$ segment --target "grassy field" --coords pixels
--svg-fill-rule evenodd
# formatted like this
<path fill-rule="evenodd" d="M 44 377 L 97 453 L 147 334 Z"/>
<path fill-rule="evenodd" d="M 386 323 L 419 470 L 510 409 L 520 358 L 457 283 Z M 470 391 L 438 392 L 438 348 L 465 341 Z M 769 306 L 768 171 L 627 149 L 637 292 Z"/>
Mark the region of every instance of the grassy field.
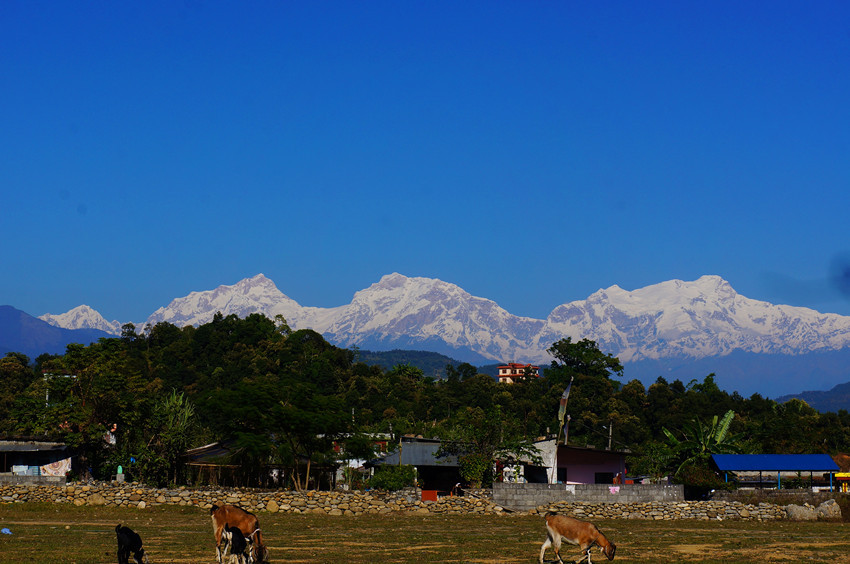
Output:
<path fill-rule="evenodd" d="M 331 517 L 313 515 L 259 514 L 261 525 L 270 549 L 271 562 L 316 563 L 363 563 L 404 562 L 535 563 L 546 533 L 540 516 L 437 516 L 400 514 L 383 516 Z M 116 563 L 115 524 L 126 524 L 141 534 L 151 563 L 215 563 L 211 522 L 207 513 L 197 508 L 162 506 L 143 510 L 83 507 L 49 504 L 0 505 L 0 528 L 10 528 L 12 535 L 0 534 L 0 563 Z M 596 523 L 618 546 L 616 562 L 629 563 L 688 562 L 832 562 L 850 562 L 850 523 L 788 523 L 609 520 Z M 580 553 L 567 545 L 562 552 L 565 559 L 577 559 Z M 593 562 L 608 562 L 600 554 Z M 550 550 L 546 560 L 555 559 Z"/>

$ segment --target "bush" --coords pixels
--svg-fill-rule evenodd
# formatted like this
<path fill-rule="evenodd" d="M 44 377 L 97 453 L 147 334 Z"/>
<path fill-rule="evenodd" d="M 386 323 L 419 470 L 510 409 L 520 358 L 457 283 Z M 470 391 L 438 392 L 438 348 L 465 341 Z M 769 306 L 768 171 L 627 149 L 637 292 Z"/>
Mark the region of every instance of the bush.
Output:
<path fill-rule="evenodd" d="M 481 488 L 491 471 L 492 465 L 491 458 L 479 453 L 474 453 L 458 457 L 460 468 L 460 473 L 462 478 L 469 483 L 472 488 Z M 492 475 L 489 475 L 489 482 L 492 482 Z"/>
<path fill-rule="evenodd" d="M 682 467 L 673 480 L 677 483 L 682 483 L 685 487 L 685 500 L 698 500 L 707 499 L 712 490 L 728 490 L 736 488 L 734 483 L 727 483 L 716 475 L 714 471 L 704 464 L 695 463 Z"/>
<path fill-rule="evenodd" d="M 411 465 L 394 465 L 390 466 L 380 466 L 376 468 L 375 475 L 369 480 L 369 484 L 372 488 L 392 491 L 396 491 L 406 487 L 410 487 L 415 485 L 415 468 Z"/>

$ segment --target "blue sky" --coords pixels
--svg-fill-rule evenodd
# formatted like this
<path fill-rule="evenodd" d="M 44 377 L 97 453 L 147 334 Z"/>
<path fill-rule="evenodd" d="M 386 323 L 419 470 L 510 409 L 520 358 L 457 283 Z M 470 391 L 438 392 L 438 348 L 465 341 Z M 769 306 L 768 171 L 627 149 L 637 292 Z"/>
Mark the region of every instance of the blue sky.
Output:
<path fill-rule="evenodd" d="M 615 284 L 630 290 L 672 279 L 693 280 L 704 274 L 720 275 L 745 297 L 850 315 L 850 299 L 829 283 L 830 272 L 850 265 L 850 7 L 846 2 L 500 2 L 44 2 L 10 0 L 0 3 L 0 237 L 3 259 L 0 301 L 36 315 L 62 312 L 84 303 L 119 321 L 141 321 L 174 298 L 263 273 L 301 305 L 328 307 L 348 303 L 353 294 L 392 272 L 442 279 L 497 302 L 513 314 L 543 318 L 555 307 Z"/>

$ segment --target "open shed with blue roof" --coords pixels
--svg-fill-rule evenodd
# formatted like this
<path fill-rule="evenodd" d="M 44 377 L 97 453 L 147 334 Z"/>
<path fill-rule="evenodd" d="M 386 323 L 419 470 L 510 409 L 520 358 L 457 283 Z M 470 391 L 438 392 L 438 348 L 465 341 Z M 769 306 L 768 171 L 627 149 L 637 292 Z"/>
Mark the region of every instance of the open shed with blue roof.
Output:
<path fill-rule="evenodd" d="M 795 478 L 799 476 L 809 475 L 810 487 L 814 488 L 816 483 L 815 474 L 818 473 L 817 480 L 824 484 L 828 483 L 831 492 L 833 488 L 833 478 L 835 473 L 839 471 L 839 467 L 830 455 L 822 454 L 790 454 L 774 455 L 770 454 L 752 455 L 724 454 L 726 455 L 712 455 L 712 460 L 719 472 L 723 473 L 725 480 L 729 481 L 730 474 L 737 479 L 742 473 L 759 473 L 758 485 L 764 484 L 762 478 L 764 474 L 776 476 L 776 489 L 782 489 L 782 474 L 793 474 Z"/>

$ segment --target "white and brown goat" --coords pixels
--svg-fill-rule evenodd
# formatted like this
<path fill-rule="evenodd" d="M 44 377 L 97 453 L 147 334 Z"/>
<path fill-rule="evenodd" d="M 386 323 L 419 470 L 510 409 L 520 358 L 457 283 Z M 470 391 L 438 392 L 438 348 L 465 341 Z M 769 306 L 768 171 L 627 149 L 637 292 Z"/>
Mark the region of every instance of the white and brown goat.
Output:
<path fill-rule="evenodd" d="M 591 564 L 590 554 L 593 547 L 598 546 L 601 552 L 610 560 L 614 560 L 616 545 L 607 539 L 594 524 L 569 517 L 548 512 L 545 517 L 547 533 L 547 538 L 541 548 L 539 559 L 540 564 L 544 563 L 544 555 L 547 548 L 552 547 L 558 562 L 563 563 L 560 553 L 560 548 L 562 540 L 574 545 L 578 545 L 584 554 L 583 561 L 586 557 L 587 564 Z"/>

